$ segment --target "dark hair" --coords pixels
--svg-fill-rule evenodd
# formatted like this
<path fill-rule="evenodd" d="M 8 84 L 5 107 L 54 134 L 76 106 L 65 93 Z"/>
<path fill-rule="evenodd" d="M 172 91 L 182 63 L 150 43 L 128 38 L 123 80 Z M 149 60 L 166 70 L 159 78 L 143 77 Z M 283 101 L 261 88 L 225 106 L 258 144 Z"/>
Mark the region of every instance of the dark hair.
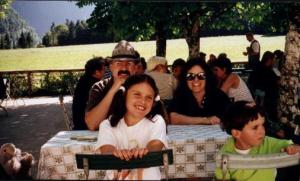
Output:
<path fill-rule="evenodd" d="M 181 67 L 183 67 L 184 68 L 186 64 L 187 63 L 183 60 L 185 59 L 179 58 L 175 60 L 172 65 L 172 69 L 173 69 L 178 66 Z"/>
<path fill-rule="evenodd" d="M 119 90 L 115 95 L 113 99 L 113 101 L 110 108 L 111 117 L 109 119 L 111 126 L 114 127 L 118 124 L 121 118 L 123 118 L 126 112 L 126 102 L 125 104 L 127 93 L 129 88 L 136 84 L 145 83 L 149 84 L 152 88 L 154 92 L 154 99 L 158 94 L 158 89 L 153 78 L 151 76 L 144 74 L 140 74 L 136 75 L 133 75 L 128 78 L 127 79 L 124 84 L 125 92 L 122 91 L 124 90 Z M 163 105 L 161 101 L 157 101 L 156 103 L 155 101 L 151 110 L 145 117 L 151 120 L 156 114 L 161 114 L 164 118 L 164 109 Z"/>
<path fill-rule="evenodd" d="M 147 68 L 147 64 L 144 57 L 140 57 L 140 58 L 136 63 L 136 64 L 141 63 L 142 66 L 145 71 Z"/>
<path fill-rule="evenodd" d="M 269 60 L 269 59 L 273 59 L 275 56 L 273 55 L 275 54 L 270 51 L 266 51 L 266 53 L 265 51 L 262 57 L 261 62 L 263 64 L 267 63 L 265 62 Z"/>
<path fill-rule="evenodd" d="M 183 87 L 188 89 L 186 77 L 187 74 L 190 69 L 195 66 L 200 66 L 204 71 L 206 75 L 206 82 L 205 91 L 208 92 L 213 89 L 216 88 L 216 81 L 215 77 L 205 61 L 202 61 L 201 58 L 197 57 L 198 58 L 193 58 L 187 61 L 186 66 L 184 70 L 180 79 L 180 81 L 179 86 L 183 86 Z"/>
<path fill-rule="evenodd" d="M 253 37 L 254 36 L 252 32 L 248 32 L 247 31 L 246 36 Z"/>
<path fill-rule="evenodd" d="M 85 73 L 88 75 L 92 76 L 95 72 L 95 71 L 100 70 L 102 70 L 103 69 L 105 64 L 105 60 L 101 57 L 95 57 L 91 59 L 86 62 L 85 67 Z"/>
<path fill-rule="evenodd" d="M 218 67 L 224 69 L 225 67 L 225 72 L 227 75 L 231 73 L 232 71 L 232 64 L 230 60 L 231 59 L 229 59 L 225 57 L 219 57 L 219 58 L 211 63 L 211 66 L 214 67 Z"/>
<path fill-rule="evenodd" d="M 224 130 L 229 134 L 231 134 L 232 129 L 241 130 L 242 130 L 247 123 L 254 120 L 258 119 L 258 114 L 260 114 L 263 118 L 265 115 L 264 111 L 261 106 L 255 105 L 251 105 L 255 103 L 245 101 L 239 101 L 232 103 L 228 108 L 223 117 L 221 120 L 221 126 L 223 130 Z"/>

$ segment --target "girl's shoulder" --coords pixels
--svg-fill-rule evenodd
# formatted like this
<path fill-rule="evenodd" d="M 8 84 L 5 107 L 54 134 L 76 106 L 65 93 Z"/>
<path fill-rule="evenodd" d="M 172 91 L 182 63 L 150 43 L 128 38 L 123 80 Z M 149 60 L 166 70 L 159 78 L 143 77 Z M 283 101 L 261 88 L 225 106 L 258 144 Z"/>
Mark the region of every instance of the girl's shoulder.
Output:
<path fill-rule="evenodd" d="M 100 123 L 100 127 L 103 128 L 111 128 L 112 127 L 110 123 L 109 118 L 108 118 L 104 120 Z"/>
<path fill-rule="evenodd" d="M 151 119 L 153 123 L 154 122 L 157 122 L 164 121 L 163 117 L 161 115 L 157 114 Z"/>
<path fill-rule="evenodd" d="M 157 114 L 151 118 L 144 118 L 144 120 L 145 124 L 156 125 L 156 124 L 160 124 L 164 123 L 165 125 L 165 121 L 161 115 Z"/>

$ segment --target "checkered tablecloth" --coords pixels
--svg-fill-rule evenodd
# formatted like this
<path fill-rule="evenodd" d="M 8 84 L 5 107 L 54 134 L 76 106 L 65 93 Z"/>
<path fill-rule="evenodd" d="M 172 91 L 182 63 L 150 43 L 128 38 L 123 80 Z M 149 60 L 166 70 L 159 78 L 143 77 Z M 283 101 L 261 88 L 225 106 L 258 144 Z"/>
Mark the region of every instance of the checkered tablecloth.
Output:
<path fill-rule="evenodd" d="M 169 148 L 173 149 L 174 159 L 174 164 L 169 166 L 169 178 L 207 177 L 212 177 L 214 174 L 216 153 L 225 142 L 228 135 L 220 129 L 220 125 L 193 125 L 189 126 L 185 125 L 170 125 L 168 128 L 168 140 Z M 73 180 L 86 179 L 82 169 L 77 169 L 76 165 L 75 154 L 78 153 L 94 153 L 94 150 L 96 142 L 81 141 L 71 140 L 70 138 L 75 136 L 91 136 L 97 137 L 98 132 L 86 131 L 61 131 L 41 147 L 37 179 L 54 179 L 58 180 L 71 179 Z M 90 170 L 89 179 L 95 180 L 104 178 L 105 172 L 103 171 L 98 171 Z"/>

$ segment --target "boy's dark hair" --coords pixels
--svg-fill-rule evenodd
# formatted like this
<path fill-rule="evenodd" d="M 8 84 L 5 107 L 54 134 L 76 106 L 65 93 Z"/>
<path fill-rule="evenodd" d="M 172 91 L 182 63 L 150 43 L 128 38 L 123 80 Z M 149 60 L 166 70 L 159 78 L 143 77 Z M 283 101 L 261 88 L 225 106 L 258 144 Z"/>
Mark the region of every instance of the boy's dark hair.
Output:
<path fill-rule="evenodd" d="M 151 76 L 144 74 L 140 74 L 138 75 L 133 75 L 128 78 L 125 82 L 123 86 L 125 88 L 125 92 L 122 91 L 124 90 L 119 90 L 114 96 L 112 104 L 110 108 L 111 117 L 109 119 L 111 126 L 114 127 L 118 124 L 121 118 L 123 118 L 126 112 L 126 104 L 125 104 L 127 92 L 128 92 L 128 89 L 134 85 L 142 83 L 148 83 L 152 88 L 154 91 L 154 99 L 158 94 L 158 89 L 153 78 Z M 154 101 L 154 103 L 151 110 L 145 117 L 151 120 L 156 114 L 159 114 L 165 118 L 164 115 L 165 114 L 163 105 L 161 101 Z"/>
<path fill-rule="evenodd" d="M 251 121 L 258 119 L 258 114 L 259 114 L 263 117 L 265 117 L 265 114 L 263 110 L 260 106 L 256 105 L 254 105 L 254 103 L 246 101 L 238 101 L 234 103 L 233 103 L 229 106 L 222 119 L 221 120 L 221 125 L 222 129 L 226 131 L 229 134 L 231 134 L 232 129 L 241 130 L 243 129 L 246 124 Z"/>
<path fill-rule="evenodd" d="M 95 57 L 91 59 L 86 62 L 85 67 L 85 73 L 88 75 L 92 76 L 95 72 L 95 71 L 100 70 L 102 70 L 103 69 L 105 64 L 105 60 L 101 57 Z"/>

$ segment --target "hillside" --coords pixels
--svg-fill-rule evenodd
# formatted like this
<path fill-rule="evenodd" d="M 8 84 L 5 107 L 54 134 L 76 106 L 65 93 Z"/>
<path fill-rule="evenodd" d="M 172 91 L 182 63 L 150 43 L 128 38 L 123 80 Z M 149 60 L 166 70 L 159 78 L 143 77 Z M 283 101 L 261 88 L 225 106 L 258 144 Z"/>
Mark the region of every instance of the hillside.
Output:
<path fill-rule="evenodd" d="M 2 19 L 0 19 L 0 35 L 4 36 L 7 32 L 13 41 L 11 43 L 11 47 L 14 47 L 12 46 L 17 45 L 18 39 L 19 39 L 22 32 L 31 34 L 33 38 L 33 43 L 35 47 L 40 41 L 39 37 L 33 28 L 27 24 L 27 22 L 20 16 L 18 14 L 15 10 L 11 8 L 8 12 L 6 18 Z"/>

